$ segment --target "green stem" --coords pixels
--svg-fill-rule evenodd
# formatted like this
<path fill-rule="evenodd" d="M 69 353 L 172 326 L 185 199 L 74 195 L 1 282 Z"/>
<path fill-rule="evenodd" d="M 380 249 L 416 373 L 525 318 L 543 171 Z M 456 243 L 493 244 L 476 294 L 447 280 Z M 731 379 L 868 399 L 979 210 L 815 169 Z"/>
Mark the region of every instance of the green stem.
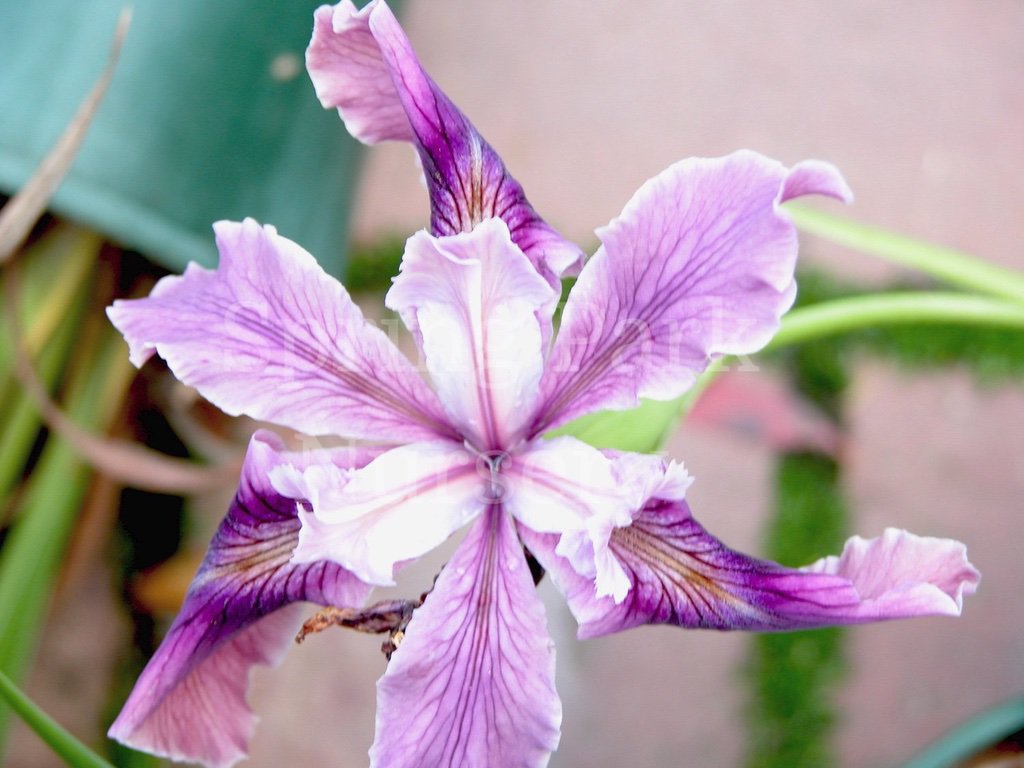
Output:
<path fill-rule="evenodd" d="M 784 318 L 780 330 L 766 348 L 774 349 L 868 327 L 905 324 L 940 323 L 1006 327 L 1024 329 L 1024 307 L 998 299 L 956 293 L 922 292 L 908 292 L 858 296 L 834 300 L 794 310 Z"/>
<path fill-rule="evenodd" d="M 1000 299 L 949 292 L 908 292 L 861 296 L 838 299 L 794 310 L 784 317 L 780 329 L 766 349 L 776 349 L 870 327 L 894 325 L 935 323 L 1006 327 L 1024 329 L 1024 307 Z M 551 433 L 572 435 L 597 447 L 650 453 L 659 449 L 678 420 L 689 411 L 701 394 L 720 372 L 729 368 L 733 360 L 727 358 L 709 367 L 683 396 L 671 401 L 645 401 L 636 409 L 630 411 L 604 412 L 586 415 Z"/>
<path fill-rule="evenodd" d="M 949 285 L 982 292 L 1024 304 L 1024 274 L 988 263 L 966 253 L 928 243 L 851 221 L 847 219 L 798 205 L 789 205 L 787 210 L 800 230 L 863 253 L 923 272 Z"/>
<path fill-rule="evenodd" d="M 4 673 L 0 671 L 0 694 L 29 727 L 58 755 L 72 768 L 113 768 L 110 764 L 98 756 L 44 712 L 16 686 Z"/>

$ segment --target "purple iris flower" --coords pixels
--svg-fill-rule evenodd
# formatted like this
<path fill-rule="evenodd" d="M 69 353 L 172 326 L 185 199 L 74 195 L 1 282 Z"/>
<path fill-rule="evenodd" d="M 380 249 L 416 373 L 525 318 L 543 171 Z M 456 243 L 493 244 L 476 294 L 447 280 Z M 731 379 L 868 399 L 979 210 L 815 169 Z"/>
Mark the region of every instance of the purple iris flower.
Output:
<path fill-rule="evenodd" d="M 890 530 L 876 540 L 850 539 L 842 554 L 795 570 L 728 550 L 693 518 L 684 497 L 690 478 L 680 465 L 656 456 L 600 451 L 568 436 L 545 438 L 546 433 L 583 414 L 680 396 L 714 358 L 755 352 L 769 340 L 793 300 L 797 236 L 781 202 L 813 192 L 847 201 L 850 190 L 833 166 L 810 160 L 790 168 L 751 152 L 678 162 L 644 184 L 611 223 L 598 231 L 602 246 L 588 261 L 537 215 L 494 151 L 421 68 L 401 27 L 381 0 L 359 10 L 346 1 L 317 11 L 307 62 L 318 96 L 363 142 L 408 141 L 419 155 L 431 198 L 431 229 L 413 234 L 386 302 L 414 335 L 431 385 L 301 247 L 251 220 L 215 224 L 221 259 L 215 272 L 190 265 L 182 277 L 165 277 L 146 299 L 116 302 L 108 314 L 125 336 L 137 366 L 158 353 L 178 377 L 230 414 L 245 414 L 309 435 L 339 435 L 355 446 L 290 452 L 273 432 L 259 431 L 250 442 L 239 488 L 172 627 L 110 730 L 111 737 L 148 752 L 225 767 L 244 757 L 255 719 L 244 700 L 251 666 L 276 662 L 302 622 L 302 601 L 359 611 L 374 585 L 392 584 L 396 569 L 468 526 L 469 531 L 425 598 L 405 621 L 382 680 L 371 764 L 381 768 L 449 766 L 544 766 L 559 740 L 561 707 L 554 685 L 554 653 L 535 586 L 538 561 L 564 594 L 585 638 L 653 622 L 712 629 L 781 630 L 960 612 L 963 593 L 973 592 L 979 579 L 961 543 Z M 552 320 L 563 274 L 579 271 L 555 334 Z"/>

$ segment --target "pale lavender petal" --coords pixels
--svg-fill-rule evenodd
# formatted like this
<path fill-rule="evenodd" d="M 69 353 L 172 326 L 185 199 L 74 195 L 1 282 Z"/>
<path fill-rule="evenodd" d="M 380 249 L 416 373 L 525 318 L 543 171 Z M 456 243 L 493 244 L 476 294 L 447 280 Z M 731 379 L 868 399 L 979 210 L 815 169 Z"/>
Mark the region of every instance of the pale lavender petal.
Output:
<path fill-rule="evenodd" d="M 608 548 L 613 528 L 630 524 L 632 512 L 642 504 L 651 476 L 664 476 L 664 463 L 656 457 L 639 457 L 629 465 L 630 472 L 623 473 L 610 456 L 574 438 L 563 436 L 534 442 L 524 446 L 506 460 L 496 481 L 500 484 L 502 503 L 519 522 L 538 532 L 559 534 L 557 553 L 568 560 L 576 571 L 594 580 L 599 594 L 624 595 L 629 587 L 625 572 Z"/>
<path fill-rule="evenodd" d="M 340 283 L 326 274 L 307 252 L 269 227 L 248 219 L 242 223 L 220 222 L 215 225 L 221 259 L 215 272 L 190 263 L 183 276 L 164 277 L 148 298 L 115 302 L 107 313 L 129 343 L 132 361 L 139 366 L 156 351 L 180 380 L 194 387 L 224 411 L 282 424 L 308 434 L 332 434 L 394 443 L 452 435 L 435 395 L 382 330 L 368 323 Z"/>
<path fill-rule="evenodd" d="M 384 58 L 379 44 L 370 28 L 369 19 L 373 9 L 372 3 L 360 10 L 349 0 L 344 0 L 336 6 L 321 6 L 315 11 L 313 36 L 306 53 L 306 62 L 317 96 L 325 108 L 336 108 L 350 134 L 361 142 L 371 145 L 385 141 L 415 141 L 416 137 L 392 79 L 390 65 Z"/>
<path fill-rule="evenodd" d="M 889 528 L 879 539 L 849 539 L 842 556 L 825 559 L 803 569 L 793 569 L 731 551 L 694 521 L 684 501 L 651 500 L 628 528 L 618 528 L 612 533 L 610 548 L 627 572 L 631 588 L 622 602 L 596 596 L 593 581 L 579 575 L 570 564 L 555 553 L 555 538 L 520 528 L 523 540 L 560 587 L 578 621 L 580 638 L 600 636 L 643 624 L 671 624 L 692 628 L 769 631 L 800 629 L 930 615 L 959 615 L 963 594 L 975 591 L 980 575 L 968 561 L 964 545 L 954 540 L 919 537 Z"/>
<path fill-rule="evenodd" d="M 633 408 L 642 396 L 666 401 L 683 393 L 712 360 L 727 354 L 750 354 L 760 349 L 773 335 L 795 295 L 794 271 L 798 235 L 779 203 L 787 196 L 817 192 L 834 196 L 845 184 L 833 168 L 822 163 L 801 163 L 789 172 L 781 164 L 747 150 L 720 159 L 691 159 L 677 163 L 644 184 L 625 207 L 620 216 L 598 232 L 603 245 L 584 268 L 568 299 L 559 333 L 541 384 L 542 406 L 535 419 L 535 434 L 593 410 Z"/>
<path fill-rule="evenodd" d="M 847 541 L 841 555 L 827 557 L 799 570 L 809 573 L 834 574 L 852 581 L 864 603 L 858 607 L 856 617 L 865 620 L 913 615 L 960 615 L 963 595 L 975 593 L 981 576 L 967 559 L 966 546 L 955 540 L 916 536 L 904 530 L 887 528 L 881 537 L 870 539 L 853 537 Z"/>
<path fill-rule="evenodd" d="M 353 137 L 370 144 L 385 140 L 412 141 L 418 152 L 431 197 L 431 230 L 436 236 L 468 231 L 486 218 L 499 217 L 506 222 L 516 243 L 545 278 L 557 288 L 559 276 L 583 262 L 580 249 L 562 238 L 535 213 L 518 182 L 510 176 L 499 156 L 463 114 L 423 70 L 406 35 L 385 3 L 375 0 L 360 11 L 348 0 L 334 7 L 324 6 L 316 11 L 313 37 L 307 52 L 307 66 L 321 102 L 327 108 L 336 107 Z"/>
<path fill-rule="evenodd" d="M 356 471 L 340 472 L 330 465 L 307 464 L 304 468 L 281 466 L 272 473 L 271 480 L 279 490 L 296 489 L 312 508 L 299 510 L 302 527 L 292 562 L 332 560 L 372 584 L 392 584 L 396 565 L 430 551 L 479 514 L 485 505 L 485 473 L 478 456 L 467 451 L 463 445 L 449 441 L 404 445 L 387 451 Z"/>
<path fill-rule="evenodd" d="M 816 160 L 807 160 L 799 163 L 791 168 L 785 182 L 780 201 L 784 202 L 794 198 L 810 194 L 819 194 L 829 196 L 841 202 L 848 204 L 853 202 L 853 194 L 842 175 L 832 164 Z"/>
<path fill-rule="evenodd" d="M 486 219 L 470 232 L 437 239 L 423 230 L 409 239 L 399 274 L 387 296 L 385 305 L 399 313 L 420 344 L 430 376 L 452 423 L 478 450 L 489 451 L 509 444 L 531 415 L 543 366 L 544 345 L 550 335 L 551 317 L 559 294 L 541 277 L 510 238 L 507 226 L 499 219 Z"/>
<path fill-rule="evenodd" d="M 320 562 L 298 566 L 288 563 L 300 532 L 295 500 L 278 495 L 269 485 L 268 472 L 283 460 L 279 438 L 263 431 L 252 438 L 237 493 L 186 596 L 184 605 L 162 644 L 145 669 L 109 733 L 110 737 L 143 751 L 220 768 L 243 759 L 256 719 L 245 701 L 249 672 L 255 664 L 276 664 L 301 623 L 301 600 L 336 606 L 357 606 L 364 601 L 371 588 L 334 563 Z M 331 456 L 339 467 L 358 466 L 370 458 L 364 450 L 334 451 Z"/>
<path fill-rule="evenodd" d="M 402 642 L 378 684 L 377 734 L 370 755 L 372 768 L 420 768 L 424 766 L 458 766 L 462 768 L 533 768 L 547 764 L 548 756 L 558 746 L 561 707 L 554 685 L 554 648 L 546 630 L 543 610 L 510 517 L 496 505 L 475 524 L 451 561 L 445 567 L 422 607 L 416 610 Z"/>

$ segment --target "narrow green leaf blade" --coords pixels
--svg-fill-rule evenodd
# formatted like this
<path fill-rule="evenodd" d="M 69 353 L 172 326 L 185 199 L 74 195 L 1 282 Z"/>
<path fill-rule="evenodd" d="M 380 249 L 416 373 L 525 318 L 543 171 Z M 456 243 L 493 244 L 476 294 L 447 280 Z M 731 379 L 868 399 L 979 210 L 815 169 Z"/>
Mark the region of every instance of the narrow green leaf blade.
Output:
<path fill-rule="evenodd" d="M 1024 328 L 1024 307 L 1001 299 L 951 292 L 894 292 L 842 298 L 793 310 L 784 319 L 780 330 L 768 345 L 770 350 L 868 327 L 907 324 L 948 323 L 994 327 Z"/>
<path fill-rule="evenodd" d="M 41 419 L 38 409 L 24 390 L 18 389 L 10 394 L 4 401 L 5 418 L 0 419 L 0 504 L 6 499 L 21 475 L 37 437 L 41 424 Z M 47 391 L 52 392 L 76 340 L 82 315 L 88 296 L 88 284 L 84 282 L 72 305 L 66 307 L 60 325 L 46 343 L 35 362 L 36 370 Z"/>
<path fill-rule="evenodd" d="M 23 720 L 71 768 L 113 768 L 112 765 L 97 755 L 45 713 L 0 670 L 0 694 L 10 706 Z"/>
<path fill-rule="evenodd" d="M 31 658 L 66 546 L 91 478 L 91 471 L 62 439 L 50 439 L 34 472 L 17 521 L 0 551 L 0 668 L 16 681 L 20 679 Z M 120 409 L 128 385 L 134 373 L 124 354 L 123 341 L 101 316 L 96 316 L 80 341 L 68 388 L 67 407 L 69 415 L 86 429 L 103 431 Z M 0 706 L 0 744 L 3 740 L 6 710 Z"/>
<path fill-rule="evenodd" d="M 797 205 L 787 205 L 787 210 L 800 230 L 863 253 L 920 271 L 950 285 L 1024 303 L 1024 274 L 989 263 L 975 256 L 866 225 L 814 209 Z"/>

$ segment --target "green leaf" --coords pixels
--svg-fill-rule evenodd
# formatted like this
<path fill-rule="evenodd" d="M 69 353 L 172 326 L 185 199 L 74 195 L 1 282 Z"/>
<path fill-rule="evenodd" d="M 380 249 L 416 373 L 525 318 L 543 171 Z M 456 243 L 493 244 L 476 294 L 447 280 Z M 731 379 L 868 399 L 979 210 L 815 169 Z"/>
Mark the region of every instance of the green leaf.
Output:
<path fill-rule="evenodd" d="M 647 453 L 657 451 L 666 439 L 668 432 L 680 417 L 682 410 L 682 401 L 660 401 L 644 400 L 639 408 L 627 411 L 606 411 L 586 415 L 564 426 L 550 432 L 547 436 L 570 435 L 595 447 Z"/>
<path fill-rule="evenodd" d="M 841 298 L 794 310 L 783 318 L 780 330 L 766 348 L 772 350 L 816 340 L 859 329 L 889 325 L 950 323 L 988 327 L 1024 328 L 1024 308 L 1005 300 L 950 292 L 899 292 Z M 644 401 L 640 407 L 627 411 L 589 414 L 553 431 L 549 435 L 571 435 L 596 447 L 649 453 L 659 450 L 680 418 L 687 412 L 714 378 L 732 363 L 727 357 L 706 370 L 691 389 L 680 398 L 667 402 Z"/>
<path fill-rule="evenodd" d="M 80 320 L 90 292 L 93 270 L 100 244 L 98 235 L 67 225 L 61 225 L 19 256 L 19 311 L 23 345 L 35 359 L 34 364 L 47 390 L 53 389 L 80 330 Z M 12 338 L 7 328 L 0 335 L 0 403 L 3 415 L 0 419 L 0 503 L 4 502 L 16 478 L 20 476 L 37 436 L 41 422 L 37 408 L 27 393 L 19 387 L 12 374 Z M 7 290 L 0 279 L 0 290 Z"/>
<path fill-rule="evenodd" d="M 793 310 L 783 320 L 780 330 L 766 348 L 775 349 L 864 328 L 890 325 L 950 323 L 991 327 L 1024 328 L 1024 307 L 1005 300 L 951 292 L 892 292 L 843 298 Z"/>
<path fill-rule="evenodd" d="M 18 389 L 9 396 L 4 403 L 7 417 L 0 422 L 0 503 L 4 503 L 15 482 L 21 475 L 38 436 L 41 420 L 37 406 L 25 390 Z M 77 337 L 88 291 L 83 290 L 74 304 L 70 306 L 55 334 L 51 337 L 34 364 L 41 380 L 48 391 L 52 392 Z"/>
<path fill-rule="evenodd" d="M 51 210 L 85 224 L 179 272 L 190 259 L 211 266 L 216 258 L 211 222 L 251 216 L 271 224 L 315 254 L 328 272 L 338 275 L 344 262 L 348 217 L 359 167 L 359 144 L 349 137 L 335 110 L 322 109 L 305 72 L 304 57 L 318 0 L 252 3 L 247 0 L 177 0 L 171 3 L 137 2 L 117 72 L 71 170 L 52 202 Z M 123 0 L 57 1 L 43 14 L 33 3 L 5 3 L 0 33 L 5 68 L 0 90 L 4 111 L 0 126 L 0 188 L 10 193 L 25 182 L 66 125 L 103 66 Z"/>
<path fill-rule="evenodd" d="M 0 669 L 16 681 L 20 680 L 31 658 L 67 544 L 92 475 L 70 446 L 56 437 L 47 441 L 22 501 L 18 516 L 0 551 Z M 88 430 L 104 431 L 122 407 L 123 397 L 135 372 L 124 353 L 123 341 L 101 315 L 95 315 L 79 339 L 67 389 L 66 406 L 70 417 Z M 5 712 L 0 707 L 0 742 L 4 731 Z"/>
<path fill-rule="evenodd" d="M 10 706 L 23 720 L 71 768 L 114 768 L 109 763 L 97 755 L 51 718 L 20 690 L 4 673 L 0 670 L 0 694 Z"/>
<path fill-rule="evenodd" d="M 950 285 L 974 291 L 978 291 L 1024 304 L 1024 274 L 997 266 L 968 254 L 855 222 L 817 210 L 797 205 L 787 205 L 787 209 L 797 227 L 803 231 L 863 253 L 920 271 Z"/>
<path fill-rule="evenodd" d="M 67 314 L 86 284 L 90 282 L 102 241 L 98 234 L 62 223 L 35 243 L 18 254 L 19 323 L 22 331 L 22 343 L 30 355 L 36 355 L 41 351 Z M 13 353 L 10 334 L 6 328 L 0 335 L 0 382 L 5 382 L 10 378 L 13 366 Z M 0 280 L 0 289 L 7 290 L 3 282 L 11 278 L 5 275 Z"/>
<path fill-rule="evenodd" d="M 1024 730 L 1024 696 L 996 706 L 968 720 L 955 728 L 921 753 L 906 763 L 904 768 L 953 768 L 967 764 L 982 751 L 995 745 L 1000 741 Z"/>
<path fill-rule="evenodd" d="M 832 737 L 837 720 L 833 691 L 846 670 L 841 627 L 808 631 L 757 634 L 750 638 L 746 673 L 752 688 L 746 713 L 747 725 L 747 768 L 816 768 L 837 763 Z M 783 456 L 776 470 L 775 512 L 768 531 L 766 557 L 790 566 L 799 566 L 842 549 L 848 513 L 840 492 L 838 466 L 834 459 L 812 453 L 794 453 Z"/>

